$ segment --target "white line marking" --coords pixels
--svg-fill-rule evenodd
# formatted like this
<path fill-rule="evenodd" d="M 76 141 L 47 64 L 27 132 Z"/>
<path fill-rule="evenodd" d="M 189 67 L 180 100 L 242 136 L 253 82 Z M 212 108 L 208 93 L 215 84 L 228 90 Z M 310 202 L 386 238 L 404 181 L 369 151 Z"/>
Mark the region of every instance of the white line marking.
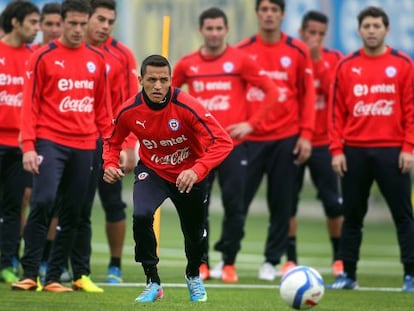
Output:
<path fill-rule="evenodd" d="M 277 289 L 281 286 L 277 285 L 245 284 L 235 284 L 231 285 L 227 284 L 210 284 L 205 282 L 204 284 L 206 288 L 232 289 Z M 369 291 L 376 292 L 374 291 L 383 292 L 401 292 L 402 290 L 401 288 L 381 287 L 359 287 L 358 289 L 354 289 L 354 291 Z M 100 283 L 96 283 L 97 285 L 105 287 L 144 287 L 147 285 L 144 283 L 122 283 L 118 284 Z M 171 287 L 176 288 L 185 288 L 188 286 L 184 283 L 162 283 L 162 287 L 167 288 Z M 326 290 L 328 293 L 335 290 Z"/>

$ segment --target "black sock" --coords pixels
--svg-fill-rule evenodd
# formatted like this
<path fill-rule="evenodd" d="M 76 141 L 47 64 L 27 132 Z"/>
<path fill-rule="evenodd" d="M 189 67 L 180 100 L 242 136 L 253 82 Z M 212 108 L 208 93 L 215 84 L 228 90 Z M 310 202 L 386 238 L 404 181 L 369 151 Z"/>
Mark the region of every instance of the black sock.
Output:
<path fill-rule="evenodd" d="M 199 265 L 200 264 L 196 265 L 193 263 L 188 263 L 186 269 L 186 276 L 189 277 L 194 277 L 199 276 Z"/>
<path fill-rule="evenodd" d="M 41 262 L 47 262 L 49 257 L 50 251 L 52 246 L 53 240 L 46 240 L 43 253 Z"/>
<path fill-rule="evenodd" d="M 234 265 L 236 259 L 236 255 L 235 254 L 231 254 L 233 255 L 223 253 L 222 256 L 223 261 L 224 265 Z"/>
<path fill-rule="evenodd" d="M 151 282 L 154 283 L 158 283 L 160 286 L 161 284 L 160 278 L 158 274 L 157 267 L 154 265 L 142 265 L 147 279 L 147 284 Z"/>
<path fill-rule="evenodd" d="M 339 260 L 338 254 L 339 244 L 339 237 L 332 237 L 330 238 L 333 252 L 333 261 Z"/>
<path fill-rule="evenodd" d="M 296 244 L 296 238 L 294 235 L 293 237 L 289 237 L 289 240 L 287 250 L 287 261 L 292 261 L 296 263 L 297 263 L 297 259 Z"/>
<path fill-rule="evenodd" d="M 120 268 L 121 268 L 121 258 L 119 257 L 111 257 L 110 260 L 109 266 L 112 267 L 110 266 L 114 266 Z"/>
<path fill-rule="evenodd" d="M 404 264 L 404 276 L 409 275 L 414 277 L 414 263 L 408 263 Z"/>
<path fill-rule="evenodd" d="M 355 262 L 348 261 L 344 260 L 343 262 L 344 266 L 344 271 L 347 275 L 347 277 L 355 281 L 356 279 L 356 267 L 357 263 Z"/>

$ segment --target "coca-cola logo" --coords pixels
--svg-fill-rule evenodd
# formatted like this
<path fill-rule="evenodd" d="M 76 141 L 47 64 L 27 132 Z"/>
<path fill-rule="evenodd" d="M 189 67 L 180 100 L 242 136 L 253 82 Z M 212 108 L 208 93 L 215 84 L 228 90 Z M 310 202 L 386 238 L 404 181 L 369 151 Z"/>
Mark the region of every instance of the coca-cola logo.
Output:
<path fill-rule="evenodd" d="M 208 99 L 197 98 L 200 102 L 207 110 L 212 111 L 224 111 L 229 110 L 230 106 L 230 96 L 226 95 L 218 95 Z"/>
<path fill-rule="evenodd" d="M 186 148 L 176 150 L 174 153 L 167 155 L 163 156 L 159 156 L 155 154 L 154 153 L 151 157 L 151 161 L 157 164 L 166 165 L 177 165 L 181 164 L 184 160 L 188 158 L 190 153 L 189 148 L 190 147 L 184 147 Z"/>
<path fill-rule="evenodd" d="M 390 116 L 393 112 L 393 110 L 394 100 L 390 100 L 380 99 L 373 103 L 365 103 L 362 101 L 357 102 L 355 106 L 354 105 L 353 113 L 354 117 L 371 116 Z"/>
<path fill-rule="evenodd" d="M 9 94 L 5 91 L 7 90 L 4 90 L 0 92 L 0 106 L 7 106 L 20 107 L 22 106 L 22 102 L 23 96 L 22 92 L 15 94 Z"/>
<path fill-rule="evenodd" d="M 94 98 L 87 96 L 81 99 L 73 99 L 69 96 L 65 96 L 67 97 L 63 98 L 59 106 L 59 110 L 62 112 L 68 112 L 73 111 L 71 112 L 89 113 L 93 111 L 93 106 Z"/>

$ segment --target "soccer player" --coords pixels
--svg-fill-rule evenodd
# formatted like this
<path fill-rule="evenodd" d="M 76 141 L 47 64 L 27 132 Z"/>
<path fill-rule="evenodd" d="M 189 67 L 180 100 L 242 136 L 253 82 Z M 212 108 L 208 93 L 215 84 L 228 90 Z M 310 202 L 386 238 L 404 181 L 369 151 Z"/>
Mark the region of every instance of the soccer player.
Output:
<path fill-rule="evenodd" d="M 122 277 L 121 262 L 124 242 L 126 229 L 126 219 L 125 208 L 119 208 L 126 205 L 121 200 L 120 192 L 122 184 L 119 182 L 114 185 L 110 185 L 101 181 L 100 182 L 98 189 L 103 206 L 107 214 L 106 232 L 110 253 L 110 261 L 107 273 L 106 281 L 110 283 L 118 283 L 122 281 Z M 104 48 L 118 57 L 121 62 L 123 70 L 122 74 L 123 90 L 123 98 L 128 99 L 138 93 L 138 77 L 137 66 L 134 54 L 126 45 L 112 37 L 109 32 Z M 132 135 L 127 138 L 125 145 L 125 149 L 126 153 L 124 171 L 128 173 L 130 167 L 136 166 L 136 158 L 131 155 L 130 150 L 135 147 L 136 138 Z M 116 106 L 112 109 L 116 112 Z M 120 190 L 113 190 L 117 188 Z"/>
<path fill-rule="evenodd" d="M 24 90 L 24 95 L 21 119 L 22 124 L 21 131 L 24 169 L 32 173 L 34 177 L 30 211 L 24 233 L 24 254 L 21 260 L 24 272 L 21 280 L 12 284 L 12 289 L 27 290 L 37 289 L 37 278 L 48 225 L 48 212 L 52 210 L 58 196 L 63 201 L 59 213 L 59 227 L 51 250 L 46 277 L 45 291 L 62 292 L 72 291 L 72 288 L 63 286 L 59 281 L 62 267 L 68 259 L 69 254 L 74 252 L 85 253 L 84 249 L 90 247 L 90 239 L 87 235 L 89 231 L 85 228 L 83 218 L 87 212 L 82 208 L 89 182 L 90 169 L 96 144 L 97 131 L 105 138 L 111 133 L 112 113 L 107 101 L 106 66 L 103 56 L 96 50 L 85 45 L 84 38 L 91 8 L 88 3 L 82 0 L 65 0 L 62 4 L 62 18 L 63 32 L 60 38 L 37 50 L 30 59 Z M 73 289 L 82 290 L 91 284 L 89 267 L 78 261 L 71 261 L 74 278 Z"/>
<path fill-rule="evenodd" d="M 98 187 L 100 198 L 106 214 L 106 228 L 107 238 L 109 243 L 111 256 L 107 275 L 106 282 L 111 283 L 122 283 L 121 260 L 126 227 L 125 220 L 126 216 L 125 211 L 126 204 L 122 200 L 122 181 L 113 184 L 109 184 L 103 181 L 102 156 L 102 140 L 99 138 L 94 161 L 94 169 L 86 201 L 87 209 L 92 210 L 96 188 Z M 88 30 L 86 36 L 86 42 L 99 49 L 104 55 L 107 63 L 111 102 L 113 114 L 115 113 L 122 102 L 128 99 L 125 93 L 130 92 L 124 87 L 127 85 L 123 59 L 104 44 L 107 40 L 113 29 L 116 17 L 116 2 L 112 0 L 91 0 L 92 13 L 88 23 Z M 136 138 L 131 134 L 127 139 L 122 153 L 127 157 L 122 159 L 124 163 L 123 168 L 124 172 L 128 173 L 132 171 L 136 164 L 135 150 Z M 90 258 L 90 252 L 87 256 L 81 258 Z"/>
<path fill-rule="evenodd" d="M 21 205 L 23 196 L 25 181 L 28 174 L 22 168 L 22 153 L 19 147 L 18 137 L 20 129 L 20 113 L 22 104 L 23 88 L 28 60 L 32 52 L 27 44 L 34 40 L 39 29 L 39 8 L 31 2 L 23 1 L 9 3 L 1 14 L 2 28 L 6 32 L 0 41 L 0 163 L 0 216 L 0 255 L 0 280 L 9 283 L 19 280 L 13 269 L 13 256 L 15 256 L 20 234 Z"/>
<path fill-rule="evenodd" d="M 264 174 L 267 174 L 267 199 L 270 216 L 265 251 L 265 259 L 260 268 L 258 276 L 261 280 L 274 280 L 276 276 L 275 265 L 279 264 L 288 244 L 289 220 L 296 191 L 296 180 L 298 172 L 298 166 L 303 164 L 309 158 L 311 151 L 311 142 L 314 126 L 316 96 L 315 95 L 312 61 L 307 46 L 302 41 L 294 39 L 281 31 L 280 27 L 284 16 L 285 0 L 256 0 L 256 12 L 258 20 L 259 32 L 238 44 L 239 48 L 247 53 L 260 64 L 266 74 L 275 81 L 275 87 L 279 90 L 282 109 L 272 109 L 265 127 L 245 137 L 249 152 L 247 183 L 245 197 L 246 211 L 252 201 Z M 262 94 L 257 88 L 251 87 L 247 94 L 251 109 L 255 109 L 259 105 L 264 104 Z"/>
<path fill-rule="evenodd" d="M 299 172 L 297 180 L 297 192 L 293 207 L 289 230 L 289 242 L 287 250 L 287 260 L 280 270 L 282 274 L 297 264 L 296 237 L 296 230 L 297 226 L 296 217 L 299 199 L 299 194 L 303 184 L 305 168 L 309 168 L 311 178 L 317 190 L 317 196 L 322 202 L 325 214 L 327 218 L 327 227 L 331 242 L 333 251 L 332 272 L 336 276 L 343 272 L 343 266 L 342 262 L 338 257 L 338 248 L 339 240 L 343 218 L 342 214 L 342 200 L 339 191 L 339 181 L 331 166 L 331 156 L 329 152 L 328 123 L 328 105 L 329 87 L 333 78 L 334 70 L 341 56 L 339 52 L 322 47 L 328 26 L 328 17 L 323 13 L 316 11 L 308 11 L 303 17 L 301 27 L 299 33 L 301 38 L 308 46 L 313 63 L 314 81 L 317 96 L 315 104 L 316 110 L 315 127 L 314 134 L 312 138 L 312 152 L 310 157 L 304 164 L 299 166 Z"/>
<path fill-rule="evenodd" d="M 402 290 L 406 292 L 414 292 L 414 222 L 411 198 L 411 180 L 410 173 L 413 163 L 414 135 L 413 86 L 413 65 L 410 57 L 386 44 L 385 39 L 389 31 L 389 17 L 380 7 L 369 6 L 358 13 L 358 31 L 362 41 L 362 47 L 339 62 L 335 75 L 332 93 L 332 114 L 330 122 L 330 150 L 332 154 L 332 168 L 342 179 L 344 219 L 339 248 L 339 255 L 344 265 L 344 272 L 327 288 L 334 289 L 353 289 L 358 286 L 356 273 L 363 231 L 363 221 L 368 209 L 368 198 L 373 181 L 376 181 L 389 207 L 396 229 L 404 273 Z"/>
<path fill-rule="evenodd" d="M 135 243 L 135 260 L 141 263 L 147 279 L 146 289 L 136 298 L 135 302 L 152 302 L 163 296 L 160 277 L 157 270 L 159 259 L 156 252 L 157 244 L 153 227 L 154 213 L 165 199 L 170 198 L 176 207 L 184 237 L 187 265 L 185 271 L 185 277 L 191 301 L 203 302 L 207 300 L 207 294 L 199 274 L 205 236 L 204 231 L 204 218 L 208 193 L 208 184 L 207 177 L 210 171 L 224 160 L 231 150 L 233 145 L 230 137 L 211 114 L 193 97 L 171 86 L 171 68 L 169 62 L 161 55 L 152 55 L 143 60 L 140 81 L 143 90 L 125 103 L 116 118 L 113 136 L 104 141 L 104 180 L 109 183 L 113 183 L 125 176 L 119 166 L 119 154 L 124 140 L 131 131 L 135 134 L 140 144 L 139 154 L 140 160 L 135 170 L 133 225 L 133 231 Z"/>
<path fill-rule="evenodd" d="M 61 11 L 61 7 L 60 3 L 53 2 L 51 3 L 47 3 L 42 7 L 40 15 L 40 29 L 42 33 L 42 42 L 33 44 L 30 46 L 33 51 L 47 44 L 52 40 L 60 37 L 62 33 L 62 20 L 60 12 Z M 47 262 L 49 255 L 51 246 L 55 236 L 56 228 L 58 224 L 57 209 L 52 212 L 53 216 L 49 228 L 42 258 L 42 262 L 39 273 L 42 280 L 45 277 L 47 268 Z M 27 208 L 29 205 L 32 188 L 32 175 L 30 174 L 27 180 L 22 204 L 22 223 L 21 228 L 23 231 L 27 216 Z M 64 268 L 62 274 L 63 279 L 70 280 L 70 275 L 66 268 Z"/>
<path fill-rule="evenodd" d="M 247 168 L 247 149 L 241 140 L 243 136 L 252 132 L 265 117 L 267 108 L 276 106 L 277 96 L 277 91 L 272 81 L 266 76 L 261 75 L 261 70 L 258 64 L 243 52 L 227 44 L 225 40 L 228 30 L 227 15 L 221 10 L 214 7 L 202 12 L 199 18 L 199 31 L 204 41 L 203 46 L 198 50 L 182 57 L 175 66 L 173 73 L 173 86 L 181 87 L 184 83 L 188 85 L 189 93 L 195 97 L 210 111 L 233 138 L 234 148 L 230 154 L 210 176 L 210 191 L 216 173 L 218 177 L 224 209 L 221 237 L 214 248 L 222 253 L 222 259 L 212 276 L 220 278 L 225 282 L 238 282 L 238 277 L 235 267 L 236 256 L 241 247 L 241 241 L 244 235 L 245 212 L 243 196 L 239 194 L 245 193 L 245 188 Z M 248 115 L 245 95 L 247 83 L 263 89 L 265 95 L 264 100 L 267 104 Z M 207 242 L 205 261 L 200 267 L 200 274 L 203 279 L 209 278 L 208 255 L 208 244 Z"/>
<path fill-rule="evenodd" d="M 31 47 L 34 51 L 44 45 L 48 44 L 51 40 L 56 39 L 60 37 L 62 32 L 62 21 L 60 12 L 61 8 L 60 3 L 54 2 L 46 3 L 42 8 L 40 18 L 40 29 L 42 33 L 42 40 L 40 43 L 32 44 Z"/>

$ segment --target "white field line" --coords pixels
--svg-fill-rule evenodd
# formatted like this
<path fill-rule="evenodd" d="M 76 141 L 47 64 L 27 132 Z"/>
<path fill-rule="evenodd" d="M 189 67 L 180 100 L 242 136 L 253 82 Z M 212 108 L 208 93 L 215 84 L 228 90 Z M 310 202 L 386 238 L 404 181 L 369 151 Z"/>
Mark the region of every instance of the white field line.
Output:
<path fill-rule="evenodd" d="M 279 289 L 280 285 L 271 285 L 249 284 L 231 284 L 233 285 L 225 284 L 212 284 L 204 283 L 206 288 L 231 289 L 267 289 L 272 290 Z M 401 292 L 401 288 L 383 287 L 360 287 L 354 291 L 364 291 L 385 292 Z M 98 285 L 104 287 L 144 287 L 147 285 L 144 283 L 125 283 L 117 284 L 99 283 L 95 283 Z M 183 283 L 162 283 L 162 287 L 167 288 L 171 287 L 176 288 L 185 288 L 188 286 Z M 329 289 L 324 293 L 329 293 L 330 291 Z"/>

